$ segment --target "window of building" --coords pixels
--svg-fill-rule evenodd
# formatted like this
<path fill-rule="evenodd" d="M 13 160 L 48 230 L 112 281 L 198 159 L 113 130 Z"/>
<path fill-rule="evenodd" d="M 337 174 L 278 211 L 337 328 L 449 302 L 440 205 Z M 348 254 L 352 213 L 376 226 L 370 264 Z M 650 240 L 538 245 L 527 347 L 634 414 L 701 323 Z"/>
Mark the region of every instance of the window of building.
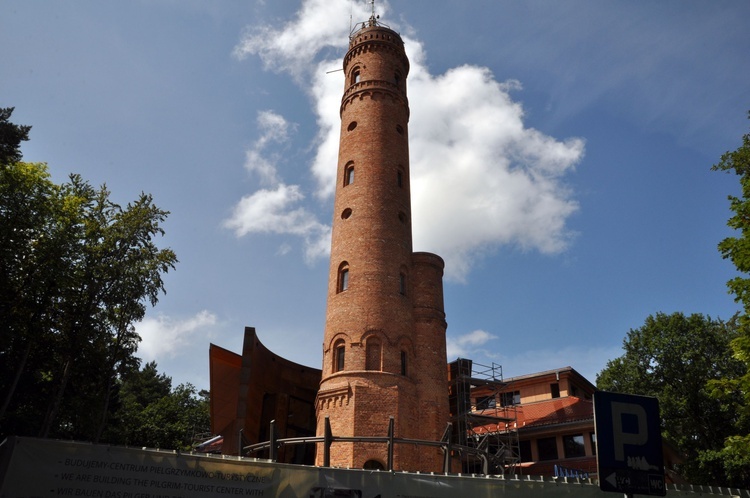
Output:
<path fill-rule="evenodd" d="M 406 278 L 406 274 L 402 272 L 399 276 L 399 290 L 400 294 L 405 295 L 406 295 L 407 285 Z"/>
<path fill-rule="evenodd" d="M 400 86 L 401 80 L 401 76 L 399 73 L 395 73 L 394 78 L 395 84 L 398 86 Z"/>
<path fill-rule="evenodd" d="M 496 407 L 496 399 L 494 395 L 489 397 L 478 398 L 476 402 L 476 409 L 479 410 L 494 408 Z"/>
<path fill-rule="evenodd" d="M 339 372 L 344 370 L 345 364 L 345 344 L 343 340 L 340 340 L 335 343 L 334 350 L 334 372 Z"/>
<path fill-rule="evenodd" d="M 357 126 L 357 122 L 355 121 L 353 121 L 348 125 L 347 130 L 350 132 L 354 130 Z"/>
<path fill-rule="evenodd" d="M 341 276 L 340 291 L 344 291 L 348 289 L 349 276 L 349 272 L 348 268 L 341 270 Z"/>
<path fill-rule="evenodd" d="M 546 438 L 541 438 L 537 439 L 537 444 L 538 456 L 540 461 L 549 460 L 553 460 L 558 459 L 556 437 L 548 437 Z"/>
<path fill-rule="evenodd" d="M 552 398 L 559 398 L 560 396 L 560 388 L 558 383 L 554 383 L 550 385 L 551 395 Z"/>
<path fill-rule="evenodd" d="M 352 209 L 350 208 L 346 208 L 342 213 L 341 218 L 343 219 L 347 219 L 351 216 L 352 212 Z"/>
<path fill-rule="evenodd" d="M 397 125 L 396 128 L 397 133 L 399 133 L 401 135 L 405 134 L 404 133 L 404 129 L 401 125 Z"/>
<path fill-rule="evenodd" d="M 381 371 L 381 351 L 382 349 L 380 340 L 374 337 L 372 337 L 366 340 L 366 370 Z"/>
<path fill-rule="evenodd" d="M 516 405 L 521 403 L 520 391 L 514 391 L 510 392 L 505 392 L 501 393 L 501 406 L 507 406 Z"/>
<path fill-rule="evenodd" d="M 349 281 L 349 270 L 348 263 L 345 262 L 340 265 L 338 275 L 337 292 L 342 292 L 348 289 Z"/>
<path fill-rule="evenodd" d="M 565 458 L 572 458 L 585 456 L 584 438 L 583 434 L 578 434 L 574 435 L 567 435 L 563 436 L 563 446 L 564 450 Z"/>
<path fill-rule="evenodd" d="M 403 172 L 399 170 L 397 173 L 397 184 L 399 188 L 402 188 L 403 186 Z"/>
<path fill-rule="evenodd" d="M 519 448 L 520 458 L 521 462 L 529 462 L 533 461 L 532 459 L 531 440 L 521 440 L 519 443 Z"/>
<path fill-rule="evenodd" d="M 361 74 L 360 75 L 360 70 L 359 68 L 355 68 L 352 73 L 352 79 L 351 77 L 352 84 L 355 84 L 360 82 Z"/>
<path fill-rule="evenodd" d="M 344 173 L 344 186 L 350 185 L 354 180 L 354 164 L 352 163 L 348 163 L 345 168 Z"/>
<path fill-rule="evenodd" d="M 407 376 L 407 355 L 406 351 L 401 350 L 401 375 Z"/>

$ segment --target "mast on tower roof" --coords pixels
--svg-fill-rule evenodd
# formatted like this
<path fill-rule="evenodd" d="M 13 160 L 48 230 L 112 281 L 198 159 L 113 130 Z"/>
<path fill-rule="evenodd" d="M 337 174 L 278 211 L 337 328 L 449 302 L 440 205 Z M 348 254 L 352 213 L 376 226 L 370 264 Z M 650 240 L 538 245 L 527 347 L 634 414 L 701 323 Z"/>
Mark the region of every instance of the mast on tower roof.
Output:
<path fill-rule="evenodd" d="M 377 23 L 377 19 L 380 17 L 378 15 L 376 18 L 375 11 L 375 0 L 370 0 L 371 6 L 371 16 L 369 20 L 369 25 L 374 27 Z"/>
<path fill-rule="evenodd" d="M 370 18 L 366 21 L 357 22 L 353 27 L 351 24 L 351 14 L 350 17 L 350 41 L 354 35 L 361 30 L 367 28 L 379 26 L 384 28 L 391 29 L 389 26 L 379 21 L 381 15 L 375 14 L 375 0 L 367 0 L 371 6 L 371 14 Z"/>

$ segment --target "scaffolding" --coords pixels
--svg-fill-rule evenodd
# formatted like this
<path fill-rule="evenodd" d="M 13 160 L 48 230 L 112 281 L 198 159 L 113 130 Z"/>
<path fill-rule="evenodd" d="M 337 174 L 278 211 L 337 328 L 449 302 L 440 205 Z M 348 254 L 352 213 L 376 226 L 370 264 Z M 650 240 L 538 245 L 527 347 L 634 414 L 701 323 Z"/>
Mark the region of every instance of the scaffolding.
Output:
<path fill-rule="evenodd" d="M 494 362 L 489 366 L 478 364 L 469 359 L 459 359 L 449 364 L 449 398 L 451 417 L 454 429 L 452 433 L 452 443 L 485 451 L 489 462 L 490 474 L 521 475 L 519 440 L 517 426 L 517 404 L 511 386 L 503 380 L 502 367 Z M 473 454 L 459 455 L 463 473 L 475 473 L 481 463 Z"/>

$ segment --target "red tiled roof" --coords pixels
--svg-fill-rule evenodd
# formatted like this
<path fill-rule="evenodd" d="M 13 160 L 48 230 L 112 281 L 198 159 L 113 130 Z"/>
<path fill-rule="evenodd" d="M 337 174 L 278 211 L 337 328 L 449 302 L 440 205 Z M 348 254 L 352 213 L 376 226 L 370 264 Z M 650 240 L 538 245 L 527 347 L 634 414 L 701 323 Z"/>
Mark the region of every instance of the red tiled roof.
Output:
<path fill-rule="evenodd" d="M 593 420 L 593 402 L 573 396 L 558 398 L 537 402 L 524 404 L 518 406 L 518 427 L 532 427 L 566 423 L 589 420 Z"/>
<path fill-rule="evenodd" d="M 505 431 L 507 420 L 515 418 L 518 429 L 539 427 L 593 420 L 593 402 L 574 396 L 568 396 L 541 401 L 517 405 L 512 407 L 481 411 L 476 414 L 488 417 L 497 417 L 499 423 L 495 423 L 474 427 L 474 431 L 479 433 L 488 432 L 493 432 L 497 430 Z M 508 430 L 513 428 L 511 421 L 507 426 Z"/>

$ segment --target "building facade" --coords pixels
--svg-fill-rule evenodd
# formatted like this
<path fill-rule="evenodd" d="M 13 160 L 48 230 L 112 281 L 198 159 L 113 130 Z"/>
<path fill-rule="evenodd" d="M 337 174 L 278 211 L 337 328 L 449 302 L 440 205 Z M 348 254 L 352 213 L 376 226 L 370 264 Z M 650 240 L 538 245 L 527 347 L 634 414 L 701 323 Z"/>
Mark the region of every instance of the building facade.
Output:
<path fill-rule="evenodd" d="M 468 444 L 486 440 L 490 458 L 494 459 L 492 473 L 501 473 L 570 476 L 590 476 L 596 473 L 596 444 L 594 428 L 593 402 L 594 386 L 576 371 L 570 367 L 503 379 L 499 366 L 492 368 L 492 379 L 480 374 L 482 370 L 488 371 L 488 367 L 472 364 L 471 360 L 460 359 L 450 364 L 451 376 L 451 415 L 456 425 Z M 464 471 L 474 470 L 464 462 Z M 456 375 L 457 368 L 465 370 Z"/>
<path fill-rule="evenodd" d="M 343 60 L 344 90 L 340 108 L 341 130 L 336 182 L 326 320 L 324 332 L 322 378 L 317 399 L 317 435 L 323 435 L 327 418 L 334 436 L 384 436 L 392 416 L 397 437 L 433 440 L 439 439 L 447 423 L 445 319 L 442 288 L 443 260 L 434 254 L 412 252 L 408 133 L 409 111 L 407 88 L 409 64 L 400 35 L 377 21 L 374 16 L 351 34 L 349 49 Z M 336 443 L 331 450 L 331 465 L 361 468 L 383 468 L 386 463 L 386 449 L 382 444 L 360 443 Z M 395 449 L 394 468 L 405 470 L 440 470 L 442 458 L 438 451 L 401 446 Z M 316 462 L 322 463 L 320 451 Z"/>
<path fill-rule="evenodd" d="M 315 399 L 321 376 L 320 370 L 301 365 L 276 355 L 261 343 L 253 327 L 245 327 L 242 354 L 237 354 L 211 343 L 209 351 L 210 377 L 210 414 L 212 434 L 222 436 L 218 444 L 221 453 L 228 455 L 243 455 L 243 446 L 270 440 L 270 421 L 275 421 L 276 437 L 281 438 L 307 437 L 315 434 Z M 278 460 L 287 463 L 314 464 L 314 448 L 309 445 L 283 447 Z M 268 453 L 251 455 L 266 457 Z"/>
<path fill-rule="evenodd" d="M 519 438 L 520 461 L 525 474 L 587 476 L 596 475 L 596 442 L 594 429 L 593 396 L 596 387 L 570 366 L 561 368 L 507 379 L 508 388 L 500 394 L 499 405 L 516 407 Z"/>

